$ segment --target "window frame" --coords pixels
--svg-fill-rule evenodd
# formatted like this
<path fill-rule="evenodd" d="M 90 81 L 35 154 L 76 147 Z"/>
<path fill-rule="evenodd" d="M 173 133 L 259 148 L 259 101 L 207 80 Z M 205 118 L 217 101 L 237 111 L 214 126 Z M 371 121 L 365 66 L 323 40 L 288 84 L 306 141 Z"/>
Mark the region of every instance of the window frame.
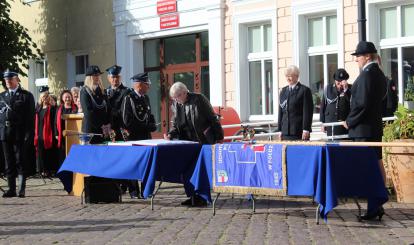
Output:
<path fill-rule="evenodd" d="M 247 34 L 250 27 L 260 27 L 260 36 L 261 40 L 260 47 L 260 52 L 251 52 L 247 51 L 247 65 L 249 67 L 251 62 L 255 62 L 260 61 L 261 67 L 261 82 L 262 110 L 261 114 L 251 114 L 250 109 L 250 96 L 249 99 L 249 107 L 248 109 L 249 121 L 260 120 L 263 116 L 272 115 L 274 114 L 266 114 L 266 94 L 267 92 L 265 86 L 264 86 L 266 82 L 265 77 L 266 77 L 265 70 L 265 62 L 271 60 L 273 65 L 273 61 L 272 59 L 273 55 L 273 51 L 265 51 L 265 31 L 264 25 L 270 25 L 270 30 L 272 30 L 271 22 L 258 22 L 256 23 L 246 24 Z M 250 83 L 249 79 L 250 77 L 250 69 L 247 69 L 248 78 L 247 85 L 251 84 Z M 249 49 L 249 42 L 247 41 L 247 50 Z M 272 42 L 272 50 L 274 46 Z M 274 86 L 272 90 L 275 90 Z M 273 104 L 273 110 L 275 108 Z M 246 39 L 248 40 L 248 35 Z M 273 75 L 274 70 L 272 70 Z M 272 35 L 273 37 L 273 30 Z"/>
<path fill-rule="evenodd" d="M 75 82 L 74 80 L 75 85 L 79 82 L 83 82 L 85 79 L 86 70 L 89 65 L 89 54 L 87 53 L 77 53 L 79 54 L 74 54 L 74 76 Z M 77 74 L 76 71 L 77 63 L 76 65 L 77 57 L 79 57 L 82 56 L 84 57 L 84 61 L 85 67 L 84 66 L 85 73 L 83 73 Z M 87 60 L 85 60 L 85 57 L 87 57 Z M 85 62 L 86 61 L 88 62 Z"/>
<path fill-rule="evenodd" d="M 344 8 L 342 0 L 309 0 L 305 2 L 293 2 L 292 5 L 293 27 L 293 63 L 299 67 L 300 73 L 299 81 L 310 87 L 310 83 L 309 78 L 310 74 L 309 69 L 309 52 L 313 55 L 324 54 L 324 65 L 327 65 L 327 54 L 337 53 L 337 60 L 338 68 L 343 67 L 345 63 L 344 54 Z M 333 45 L 329 45 L 317 47 L 308 47 L 308 19 L 312 18 L 332 16 L 332 15 L 336 15 L 337 44 Z M 324 80 L 328 82 L 328 73 L 327 67 L 324 67 Z M 313 117 L 313 121 L 319 121 L 319 113 L 314 113 Z M 326 43 L 326 21 L 324 21 L 324 43 Z M 306 36 L 304 38 L 304 32 Z"/>
<path fill-rule="evenodd" d="M 277 33 L 277 16 L 276 5 L 265 9 L 260 9 L 246 13 L 245 12 L 241 13 L 235 12 L 233 15 L 234 51 L 234 76 L 236 95 L 236 108 L 242 121 L 253 121 L 276 120 L 278 111 L 279 86 L 277 72 Z M 263 77 L 265 67 L 264 64 L 267 59 L 272 61 L 273 109 L 273 113 L 266 115 L 250 115 L 249 77 L 249 62 L 262 60 L 261 73 Z M 271 33 L 272 51 L 268 51 L 257 53 L 249 53 L 248 38 L 248 27 L 261 25 L 270 24 L 271 26 Z M 264 39 L 262 39 L 262 51 L 264 48 Z M 261 28 L 261 35 L 264 34 L 262 26 Z M 263 96 L 264 87 L 262 87 L 262 94 Z M 262 107 L 262 113 L 266 110 Z M 264 80 L 261 84 L 265 84 Z"/>
<path fill-rule="evenodd" d="M 368 12 L 367 17 L 367 32 L 368 40 L 370 40 L 377 44 L 377 48 L 380 54 L 382 49 L 387 49 L 396 48 L 397 50 L 398 81 L 398 102 L 403 104 L 404 98 L 404 92 L 403 69 L 403 62 L 402 58 L 403 54 L 403 48 L 414 47 L 414 36 L 402 37 L 402 17 L 401 6 L 406 5 L 414 5 L 414 0 L 399 1 L 391 0 L 367 0 L 366 4 Z M 381 9 L 387 8 L 391 8 L 396 6 L 397 10 L 397 35 L 395 38 L 391 38 L 381 39 L 380 13 Z"/>

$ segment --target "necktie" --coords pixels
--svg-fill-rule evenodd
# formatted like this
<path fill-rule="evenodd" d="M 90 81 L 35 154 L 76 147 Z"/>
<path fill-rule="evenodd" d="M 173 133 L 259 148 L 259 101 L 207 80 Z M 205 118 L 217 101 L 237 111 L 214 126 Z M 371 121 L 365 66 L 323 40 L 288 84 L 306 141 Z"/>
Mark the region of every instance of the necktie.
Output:
<path fill-rule="evenodd" d="M 12 90 L 10 93 L 11 98 L 12 97 L 14 96 L 14 92 Z"/>

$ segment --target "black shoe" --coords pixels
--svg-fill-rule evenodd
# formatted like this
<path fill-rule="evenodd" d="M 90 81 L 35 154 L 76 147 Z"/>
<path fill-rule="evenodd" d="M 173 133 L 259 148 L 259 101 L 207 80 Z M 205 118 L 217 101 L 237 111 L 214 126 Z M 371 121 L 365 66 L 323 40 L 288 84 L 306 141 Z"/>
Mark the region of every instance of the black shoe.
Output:
<path fill-rule="evenodd" d="M 130 192 L 130 195 L 131 199 L 140 199 L 140 197 L 137 193 L 137 191 L 134 191 Z"/>
<path fill-rule="evenodd" d="M 25 198 L 25 193 L 19 193 L 18 196 L 20 198 Z"/>
<path fill-rule="evenodd" d="M 373 220 L 377 219 L 378 216 L 378 221 L 381 221 L 383 215 L 385 214 L 384 209 L 383 207 L 380 207 L 377 211 L 370 213 L 365 214 L 361 216 L 361 220 Z"/>
<path fill-rule="evenodd" d="M 17 196 L 16 192 L 10 191 L 11 190 L 7 191 L 3 194 L 3 196 L 1 197 L 5 198 L 16 197 Z"/>
<path fill-rule="evenodd" d="M 203 207 L 207 206 L 207 201 L 206 201 L 202 198 L 199 196 L 195 196 L 194 199 L 194 204 L 191 206 L 196 207 Z"/>
<path fill-rule="evenodd" d="M 190 198 L 186 200 L 182 202 L 181 201 L 181 205 L 186 206 L 192 206 L 192 199 Z"/>

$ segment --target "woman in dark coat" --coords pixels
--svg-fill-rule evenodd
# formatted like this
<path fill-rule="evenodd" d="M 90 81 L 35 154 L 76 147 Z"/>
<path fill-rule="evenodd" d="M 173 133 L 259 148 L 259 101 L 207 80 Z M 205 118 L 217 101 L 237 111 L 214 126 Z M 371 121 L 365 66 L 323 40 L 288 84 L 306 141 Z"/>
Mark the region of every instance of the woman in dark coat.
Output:
<path fill-rule="evenodd" d="M 103 134 L 105 137 L 97 135 L 93 136 L 89 143 L 94 144 L 104 143 L 104 138 L 108 137 L 110 129 L 110 108 L 105 95 L 104 90 L 100 76 L 102 73 L 98 66 L 90 66 L 87 68 L 86 75 L 84 85 L 80 91 L 80 99 L 81 105 L 84 115 L 82 123 L 82 132 L 87 133 Z"/>
<path fill-rule="evenodd" d="M 54 139 L 53 128 L 56 109 L 50 102 L 50 95 L 47 86 L 41 87 L 40 92 L 41 92 L 38 103 L 36 108 L 35 123 L 35 131 L 34 144 L 36 148 L 37 156 L 37 172 L 47 177 L 51 177 L 58 169 L 57 163 L 55 160 L 55 148 L 56 143 Z"/>

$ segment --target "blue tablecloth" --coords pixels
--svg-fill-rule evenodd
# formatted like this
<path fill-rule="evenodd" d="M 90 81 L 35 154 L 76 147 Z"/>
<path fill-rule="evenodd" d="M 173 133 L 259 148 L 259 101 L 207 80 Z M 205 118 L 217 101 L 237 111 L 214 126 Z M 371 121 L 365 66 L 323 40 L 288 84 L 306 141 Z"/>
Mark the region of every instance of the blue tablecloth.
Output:
<path fill-rule="evenodd" d="M 317 202 L 321 205 L 320 216 L 326 219 L 329 212 L 338 205 L 338 198 L 343 197 L 355 197 L 368 198 L 368 211 L 375 210 L 389 199 L 388 198 L 375 153 L 372 148 L 366 147 L 351 147 L 332 145 L 325 146 L 288 146 L 286 154 L 287 168 L 287 192 L 289 196 L 313 196 Z M 190 181 L 194 191 L 207 200 L 211 201 L 210 190 L 212 186 L 212 146 L 204 145 L 201 150 L 199 158 Z"/>
<path fill-rule="evenodd" d="M 173 145 L 147 146 L 126 146 L 74 145 L 71 149 L 60 169 L 58 173 L 64 175 L 64 171 L 76 172 L 101 177 L 119 179 L 137 179 L 142 181 L 143 194 L 144 198 L 149 197 L 153 192 L 155 188 L 155 181 L 159 180 L 176 183 L 183 183 L 188 190 L 189 181 L 194 169 L 201 147 L 199 144 L 175 144 Z M 62 178 L 65 189 L 70 192 L 73 184 L 66 179 Z"/>

